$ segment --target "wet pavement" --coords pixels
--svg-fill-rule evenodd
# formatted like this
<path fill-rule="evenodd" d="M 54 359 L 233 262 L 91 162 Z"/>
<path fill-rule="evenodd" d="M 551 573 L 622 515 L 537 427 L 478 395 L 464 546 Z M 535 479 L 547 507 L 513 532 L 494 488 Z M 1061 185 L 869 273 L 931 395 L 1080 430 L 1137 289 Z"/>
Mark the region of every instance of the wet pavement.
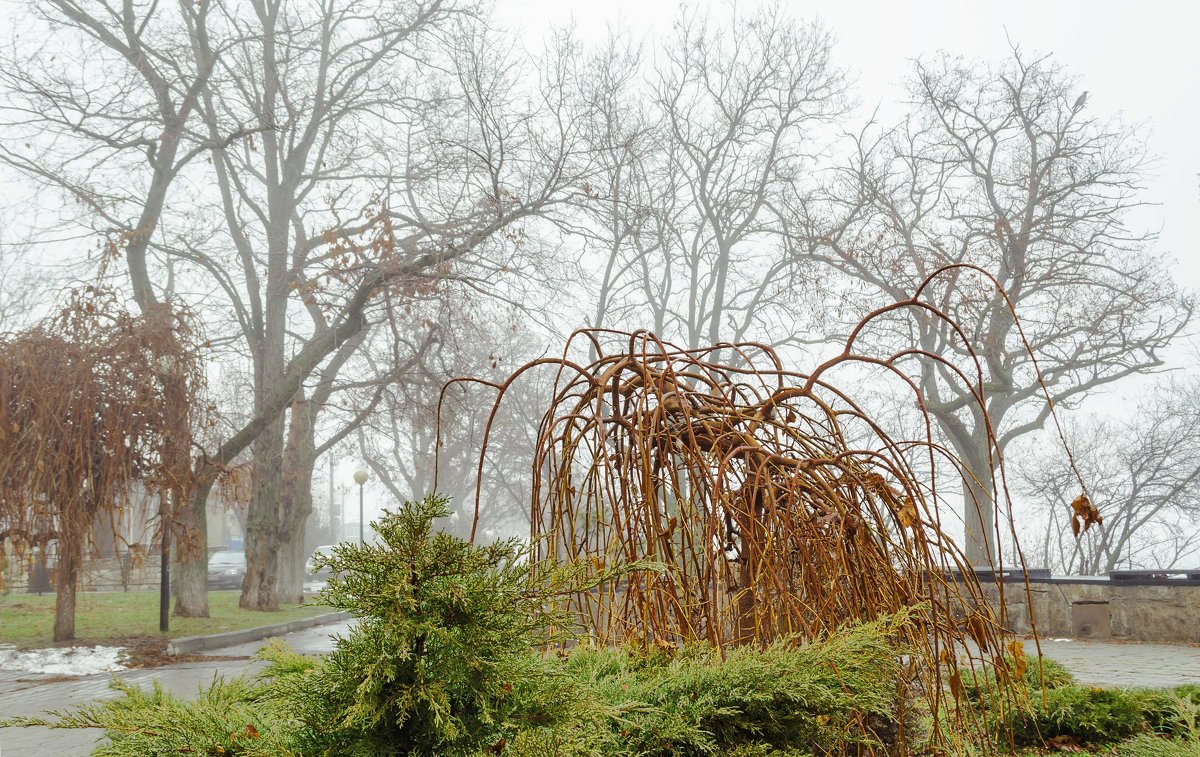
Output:
<path fill-rule="evenodd" d="M 1111 687 L 1164 687 L 1190 683 L 1200 684 L 1200 647 L 1158 644 L 1097 642 L 1064 640 L 1042 640 L 1043 654 L 1064 664 L 1082 684 Z M 0 671 L 0 718 L 38 715 L 50 710 L 62 710 L 116 696 L 109 688 L 110 674 L 67 679 Z M 126 671 L 116 675 L 128 682 L 147 687 L 155 680 L 171 693 L 186 697 L 211 684 L 215 676 L 233 677 L 254 670 L 262 665 L 248 658 L 265 642 L 259 641 L 204 652 L 213 658 L 238 657 L 245 659 L 189 662 L 152 669 Z M 0 755 L 71 757 L 88 754 L 103 737 L 97 730 L 0 729 Z M 295 632 L 281 637 L 302 654 L 320 654 L 332 650 L 332 635 L 344 635 L 349 627 L 349 620 Z M 1029 653 L 1034 653 L 1033 642 L 1025 642 Z"/>
<path fill-rule="evenodd" d="M 1043 639 L 1040 644 L 1043 655 L 1063 664 L 1081 684 L 1104 687 L 1146 687 L 1157 688 L 1177 686 L 1183 684 L 1200 684 L 1200 646 L 1167 644 Z M 1036 648 L 1032 641 L 1025 641 L 1027 654 L 1036 654 Z"/>
<path fill-rule="evenodd" d="M 51 710 L 69 710 L 81 705 L 117 696 L 108 686 L 114 676 L 148 689 L 155 680 L 171 693 L 182 696 L 191 696 L 211 684 L 216 675 L 230 678 L 259 668 L 264 664 L 248 659 L 265 641 L 255 642 L 206 651 L 205 656 L 222 657 L 242 657 L 246 659 L 190 662 L 150 669 L 141 669 L 68 679 L 0 670 L 0 719 L 18 716 L 36 716 Z M 0 729 L 0 756 L 67 757 L 89 754 L 104 736 L 95 730 L 66 730 L 38 728 Z M 349 621 L 306 629 L 282 636 L 296 651 L 306 654 L 322 654 L 333 648 L 331 634 L 346 634 Z"/>

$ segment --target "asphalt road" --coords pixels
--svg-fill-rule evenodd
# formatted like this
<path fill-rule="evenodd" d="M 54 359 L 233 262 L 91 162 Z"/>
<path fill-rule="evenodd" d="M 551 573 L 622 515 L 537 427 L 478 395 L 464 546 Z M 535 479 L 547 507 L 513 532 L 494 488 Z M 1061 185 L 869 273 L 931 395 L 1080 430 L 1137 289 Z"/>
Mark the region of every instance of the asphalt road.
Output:
<path fill-rule="evenodd" d="M 51 710 L 66 710 L 91 702 L 117 696 L 108 686 L 114 675 L 132 683 L 148 688 L 156 680 L 171 693 L 189 697 L 213 682 L 214 676 L 234 677 L 262 665 L 248 658 L 265 642 L 256 642 L 207 651 L 205 655 L 217 657 L 241 656 L 247 659 L 200 661 L 161 667 L 82 677 L 68 680 L 0 670 L 0 718 L 38 715 Z M 34 728 L 0 729 L 0 757 L 70 757 L 89 754 L 103 737 L 99 731 Z M 348 621 L 298 631 L 281 637 L 300 653 L 320 654 L 332 650 L 332 634 L 345 634 L 349 625 Z"/>

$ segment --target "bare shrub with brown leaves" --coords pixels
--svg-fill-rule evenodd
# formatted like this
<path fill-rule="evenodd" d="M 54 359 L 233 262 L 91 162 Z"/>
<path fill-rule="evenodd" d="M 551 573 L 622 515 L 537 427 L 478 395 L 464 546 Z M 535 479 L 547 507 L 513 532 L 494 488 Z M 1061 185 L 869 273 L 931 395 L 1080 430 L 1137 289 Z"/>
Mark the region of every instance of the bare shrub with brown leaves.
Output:
<path fill-rule="evenodd" d="M 956 330 L 954 323 L 918 296 L 871 312 L 854 331 L 840 354 L 806 374 L 787 369 L 774 349 L 754 342 L 689 349 L 663 342 L 652 333 L 585 330 L 573 334 L 562 357 L 533 361 L 496 387 L 498 409 L 510 385 L 538 367 L 557 372 L 555 390 L 541 424 L 533 471 L 531 534 L 537 559 L 591 561 L 597 568 L 639 562 L 654 566 L 611 584 L 564 599 L 598 643 L 761 645 L 783 638 L 813 640 L 852 624 L 905 613 L 899 645 L 911 652 L 912 691 L 921 692 L 935 718 L 951 717 L 934 725 L 934 739 L 986 728 L 961 700 L 960 659 L 993 672 L 1011 701 L 1022 695 L 1012 668 L 1024 664 L 1023 649 L 1005 631 L 1003 612 L 988 603 L 962 549 L 942 530 L 938 470 L 950 469 L 952 491 L 965 475 L 988 478 L 1006 493 L 1001 455 L 995 453 L 989 470 L 969 470 L 936 439 L 918 384 L 905 368 L 933 366 L 965 383 L 972 396 L 983 396 L 982 369 L 971 345 L 961 340 L 976 369 L 970 372 L 937 355 L 909 350 L 880 358 L 855 352 L 856 336 L 890 313 L 906 309 Z M 893 437 L 855 398 L 832 383 L 830 373 L 853 364 L 879 371 L 909 389 L 924 420 L 924 434 L 914 439 Z M 594 358 L 586 365 L 571 359 L 581 346 Z"/>
<path fill-rule="evenodd" d="M 11 543 L 15 555 L 28 556 L 30 546 L 54 543 L 58 555 L 55 641 L 73 638 L 75 590 L 85 549 L 91 542 L 93 523 L 116 522 L 115 514 L 141 492 L 176 500 L 190 490 L 190 453 L 197 393 L 203 382 L 190 329 L 184 316 L 162 306 L 152 319 L 126 313 L 113 294 L 93 287 L 70 293 L 66 306 L 37 327 L 20 333 L 0 335 L 0 545 Z"/>

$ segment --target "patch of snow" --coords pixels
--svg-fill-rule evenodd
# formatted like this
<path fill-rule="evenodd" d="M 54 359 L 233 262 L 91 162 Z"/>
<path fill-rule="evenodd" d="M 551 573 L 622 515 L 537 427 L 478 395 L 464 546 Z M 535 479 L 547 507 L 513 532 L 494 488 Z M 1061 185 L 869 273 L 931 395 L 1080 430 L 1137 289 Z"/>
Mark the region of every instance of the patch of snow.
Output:
<path fill-rule="evenodd" d="M 119 662 L 124 652 L 124 648 L 100 646 L 92 647 L 80 646 L 21 650 L 11 645 L 0 645 L 0 670 L 63 676 L 85 676 L 124 670 L 125 666 Z"/>

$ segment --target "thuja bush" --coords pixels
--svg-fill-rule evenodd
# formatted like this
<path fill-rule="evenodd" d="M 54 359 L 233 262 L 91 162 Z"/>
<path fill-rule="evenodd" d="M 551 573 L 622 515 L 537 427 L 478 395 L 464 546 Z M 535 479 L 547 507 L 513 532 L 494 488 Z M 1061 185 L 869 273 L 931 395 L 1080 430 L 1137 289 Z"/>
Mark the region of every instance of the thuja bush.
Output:
<path fill-rule="evenodd" d="M 434 521 L 448 513 L 443 499 L 430 498 L 386 515 L 377 525 L 378 545 L 339 547 L 326 563 L 335 575 L 319 601 L 355 613 L 357 621 L 328 657 L 308 658 L 275 644 L 259 652 L 267 667 L 257 675 L 216 682 L 197 699 L 185 702 L 158 689 L 146 692 L 121 683 L 124 697 L 71 712 L 6 724 L 102 728 L 110 741 L 96 753 L 122 757 L 183 753 L 256 757 L 268 755 L 673 755 L 735 754 L 744 757 L 787 756 L 883 750 L 895 737 L 906 699 L 898 645 L 906 615 L 851 628 L 804 645 L 783 640 L 764 648 L 748 647 L 720 652 L 705 648 L 600 649 L 580 642 L 569 617 L 553 611 L 554 597 L 618 577 L 631 568 L 607 570 L 595 564 L 547 564 L 528 561 L 526 548 L 514 540 L 479 547 L 434 530 Z"/>
<path fill-rule="evenodd" d="M 380 541 L 375 545 L 341 545 L 323 563 L 336 575 L 322 595 L 322 603 L 354 613 L 359 619 L 353 629 L 318 666 L 298 674 L 282 656 L 277 656 L 276 696 L 295 703 L 295 714 L 304 724 L 296 745 L 302 752 L 374 755 L 422 753 L 449 754 L 496 742 L 522 722 L 540 722 L 571 716 L 570 698 L 563 687 L 553 685 L 552 663 L 533 651 L 540 646 L 569 637 L 569 618 L 544 610 L 555 597 L 612 577 L 578 565 L 532 565 L 519 541 L 507 540 L 480 547 L 434 529 L 434 520 L 449 514 L 444 499 L 432 497 L 385 516 L 377 526 Z"/>
<path fill-rule="evenodd" d="M 1033 696 L 1031 710 L 1024 712 L 1016 711 L 1011 719 L 1014 743 L 1021 745 L 1035 745 L 1068 737 L 1081 744 L 1098 744 L 1115 742 L 1149 730 L 1143 709 L 1144 698 L 1140 693 L 1118 689 L 1104 689 L 1079 686 L 1066 686 L 1047 691 L 1045 697 Z"/>
<path fill-rule="evenodd" d="M 1116 757 L 1197 757 L 1200 753 L 1200 744 L 1194 741 L 1168 740 L 1152 735 L 1142 735 L 1121 743 L 1113 747 L 1110 754 Z"/>
<path fill-rule="evenodd" d="M 1019 678 L 1025 690 L 1031 691 L 1041 689 L 1049 690 L 1076 684 L 1076 678 L 1060 663 L 1049 658 L 1020 655 L 1020 657 L 1006 656 L 1002 659 L 1003 669 L 1009 674 Z M 976 704 L 990 704 L 1005 693 L 997 680 L 995 669 L 988 667 L 974 670 L 965 669 L 960 671 L 963 691 L 966 697 Z"/>

